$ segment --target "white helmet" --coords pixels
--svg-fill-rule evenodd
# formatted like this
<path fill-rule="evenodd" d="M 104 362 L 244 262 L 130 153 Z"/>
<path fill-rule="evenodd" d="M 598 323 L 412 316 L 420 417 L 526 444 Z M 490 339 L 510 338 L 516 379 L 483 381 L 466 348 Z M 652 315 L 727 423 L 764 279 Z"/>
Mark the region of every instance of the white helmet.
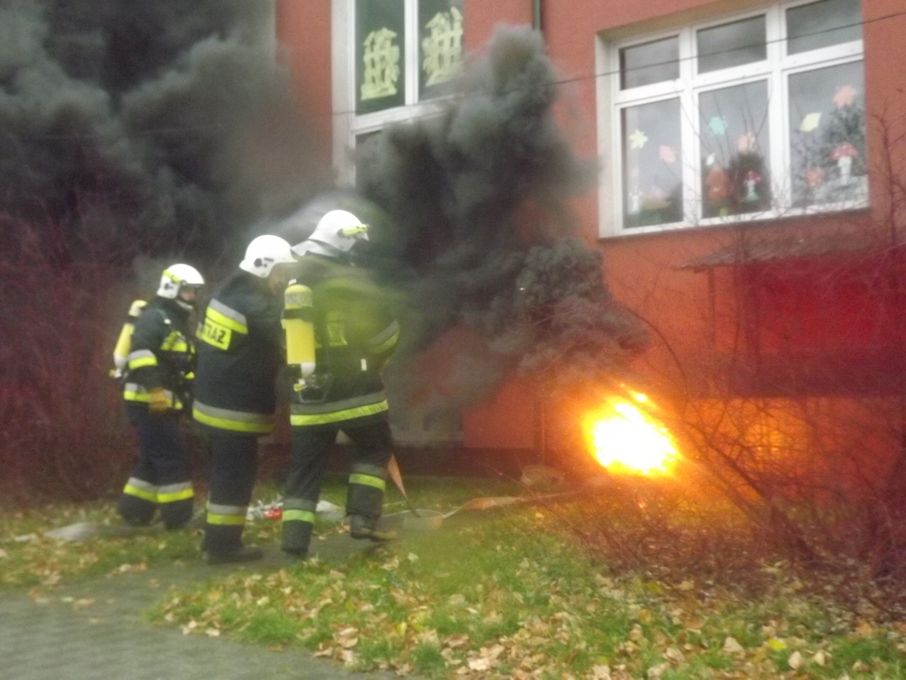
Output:
<path fill-rule="evenodd" d="M 348 252 L 360 240 L 368 240 L 368 226 L 364 224 L 353 214 L 344 210 L 331 210 L 320 219 L 311 235 L 304 241 L 293 247 L 293 252 L 298 256 L 302 256 L 307 253 L 311 253 L 334 257 L 340 256 Z"/>
<path fill-rule="evenodd" d="M 244 258 L 239 264 L 239 268 L 258 277 L 267 279 L 276 264 L 295 262 L 290 244 L 283 238 L 272 235 L 261 235 L 252 240 L 247 247 Z"/>
<path fill-rule="evenodd" d="M 192 309 L 193 305 L 179 299 L 179 294 L 183 288 L 198 288 L 205 284 L 203 276 L 193 267 L 186 264 L 178 263 L 170 266 L 163 270 L 156 295 L 168 299 L 173 299 L 184 308 Z"/>

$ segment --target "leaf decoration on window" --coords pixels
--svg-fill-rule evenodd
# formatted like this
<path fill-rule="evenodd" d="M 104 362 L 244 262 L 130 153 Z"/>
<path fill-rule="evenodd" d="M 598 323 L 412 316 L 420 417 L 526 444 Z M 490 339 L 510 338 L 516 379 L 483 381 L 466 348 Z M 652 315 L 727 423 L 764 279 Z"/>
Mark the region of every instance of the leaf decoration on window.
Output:
<path fill-rule="evenodd" d="M 726 120 L 722 117 L 718 116 L 714 116 L 709 120 L 708 125 L 713 134 L 720 136 L 724 135 L 728 128 Z"/>
<path fill-rule="evenodd" d="M 820 125 L 822 114 L 819 112 L 813 112 L 804 116 L 799 129 L 803 132 L 811 132 L 817 129 Z"/>
<path fill-rule="evenodd" d="M 631 149 L 641 149 L 648 143 L 648 137 L 644 132 L 636 128 L 629 136 L 630 145 Z"/>
<path fill-rule="evenodd" d="M 841 109 L 845 107 L 852 106 L 856 99 L 858 93 L 856 89 L 850 85 L 847 84 L 837 88 L 833 100 L 837 109 Z"/>

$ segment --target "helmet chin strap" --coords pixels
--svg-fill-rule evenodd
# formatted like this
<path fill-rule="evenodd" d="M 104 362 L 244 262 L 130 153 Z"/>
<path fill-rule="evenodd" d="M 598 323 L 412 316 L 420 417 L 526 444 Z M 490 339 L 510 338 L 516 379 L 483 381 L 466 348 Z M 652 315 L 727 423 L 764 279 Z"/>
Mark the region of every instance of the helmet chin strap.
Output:
<path fill-rule="evenodd" d="M 309 239 L 316 247 L 311 249 L 310 252 L 328 257 L 341 258 L 345 256 L 344 252 L 331 244 L 325 242 L 318 239 Z"/>
<path fill-rule="evenodd" d="M 180 294 L 182 290 L 179 290 L 174 300 L 179 306 L 183 309 L 190 312 L 195 310 L 195 303 L 186 300 L 182 298 Z"/>

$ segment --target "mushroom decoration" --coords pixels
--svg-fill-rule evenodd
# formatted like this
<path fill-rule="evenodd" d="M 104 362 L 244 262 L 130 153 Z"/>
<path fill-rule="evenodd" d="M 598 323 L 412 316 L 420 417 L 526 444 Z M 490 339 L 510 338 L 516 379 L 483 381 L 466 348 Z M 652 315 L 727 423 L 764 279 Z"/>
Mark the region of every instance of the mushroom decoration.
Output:
<path fill-rule="evenodd" d="M 831 160 L 836 161 L 840 172 L 840 181 L 841 185 L 848 185 L 850 181 L 853 158 L 858 157 L 859 154 L 856 148 L 849 142 L 845 141 L 835 147 L 830 156 Z"/>
<path fill-rule="evenodd" d="M 716 165 L 709 170 L 705 182 L 707 189 L 708 200 L 713 206 L 718 206 L 726 201 L 731 192 L 731 181 L 725 170 L 720 165 Z"/>
<path fill-rule="evenodd" d="M 742 200 L 745 202 L 757 202 L 760 198 L 756 191 L 756 186 L 762 179 L 761 175 L 754 170 L 749 170 L 744 177 L 744 184 L 746 188 L 746 194 Z"/>
<path fill-rule="evenodd" d="M 816 189 L 824 182 L 825 172 L 821 167 L 812 166 L 806 169 L 805 177 L 807 185 L 812 189 Z"/>

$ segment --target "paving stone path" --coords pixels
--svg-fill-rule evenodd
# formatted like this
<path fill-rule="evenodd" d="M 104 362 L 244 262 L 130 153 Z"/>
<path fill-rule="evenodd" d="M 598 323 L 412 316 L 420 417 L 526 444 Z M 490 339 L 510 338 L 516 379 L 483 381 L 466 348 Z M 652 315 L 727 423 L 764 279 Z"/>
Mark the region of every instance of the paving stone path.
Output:
<path fill-rule="evenodd" d="M 146 571 L 97 578 L 47 591 L 41 598 L 35 599 L 20 591 L 0 593 L 0 680 L 261 680 L 353 678 L 388 679 L 397 676 L 387 673 L 351 673 L 341 666 L 296 650 L 271 650 L 222 637 L 211 638 L 200 635 L 183 635 L 179 629 L 154 626 L 143 616 L 150 606 L 167 595 L 171 587 L 209 579 L 213 570 L 245 569 L 249 566 L 226 565 L 208 566 L 199 561 L 153 566 Z M 334 542 L 320 543 L 319 557 L 337 560 L 368 547 L 339 535 Z M 284 558 L 274 546 L 267 551 L 264 562 L 254 562 L 254 570 L 278 569 Z"/>

